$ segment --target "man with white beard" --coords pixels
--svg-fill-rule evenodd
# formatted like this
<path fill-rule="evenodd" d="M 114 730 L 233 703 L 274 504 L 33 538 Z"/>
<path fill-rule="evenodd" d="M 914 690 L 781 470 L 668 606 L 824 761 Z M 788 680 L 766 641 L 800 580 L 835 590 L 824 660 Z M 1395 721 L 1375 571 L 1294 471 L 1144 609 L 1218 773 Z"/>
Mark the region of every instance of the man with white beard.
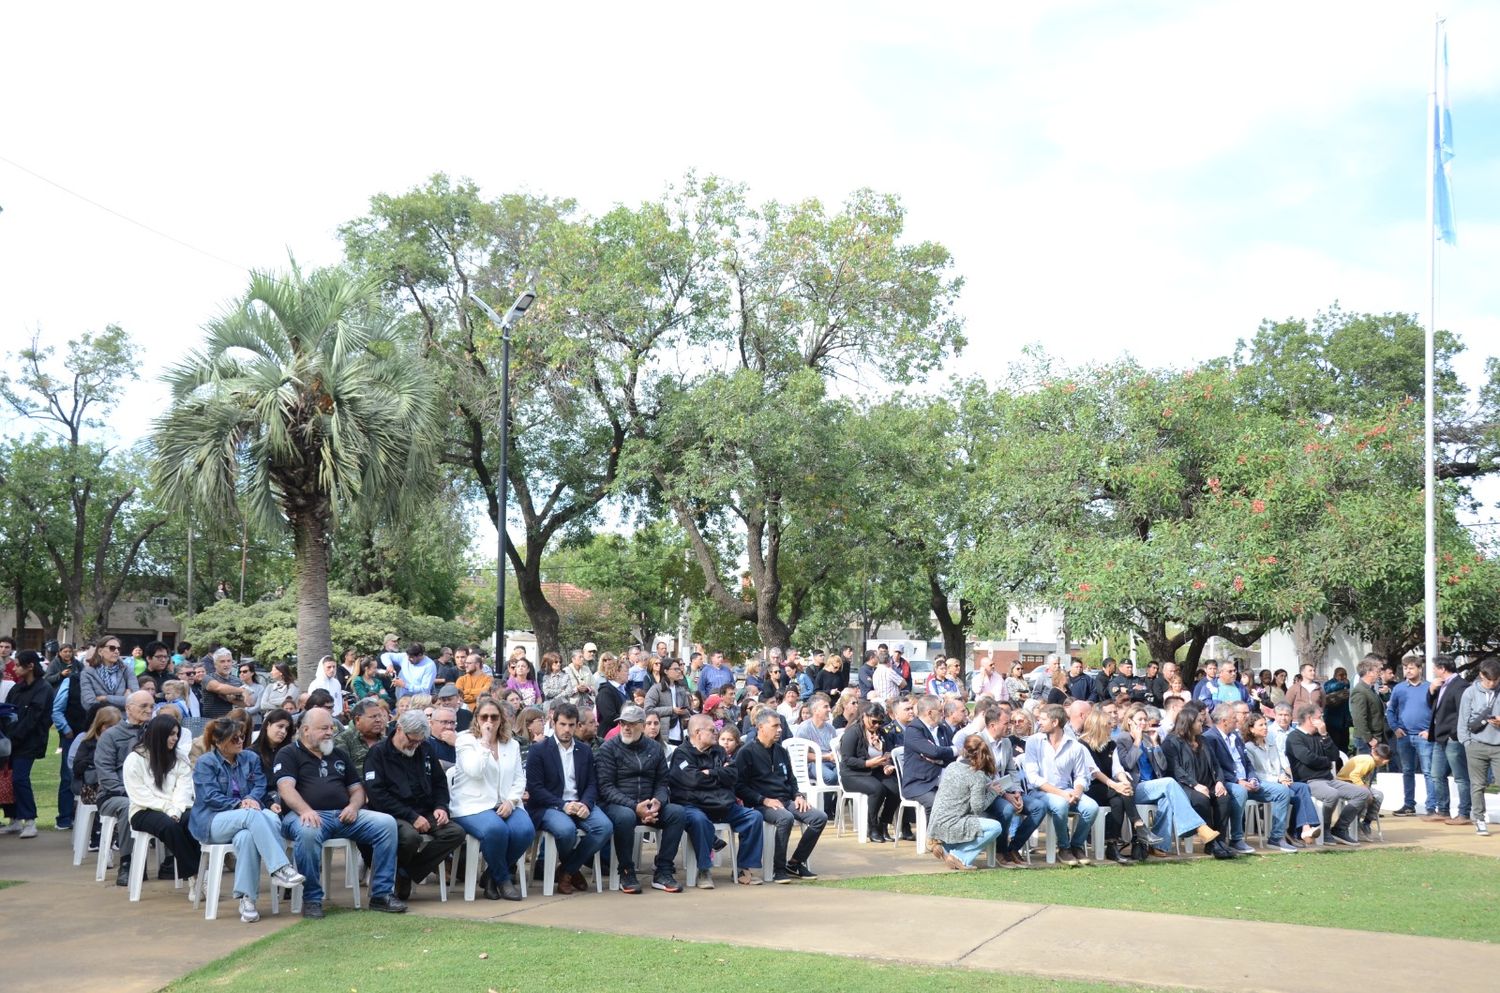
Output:
<path fill-rule="evenodd" d="M 309 710 L 299 727 L 296 740 L 282 747 L 275 756 L 271 776 L 275 780 L 284 810 L 282 822 L 284 836 L 295 841 L 293 856 L 299 872 L 305 877 L 302 914 L 305 918 L 323 918 L 323 887 L 321 881 L 322 845 L 328 838 L 347 838 L 371 848 L 370 908 L 389 913 L 404 913 L 408 906 L 394 895 L 398 831 L 392 816 L 364 809 L 366 792 L 348 755 L 333 746 L 333 717 L 324 709 Z"/>

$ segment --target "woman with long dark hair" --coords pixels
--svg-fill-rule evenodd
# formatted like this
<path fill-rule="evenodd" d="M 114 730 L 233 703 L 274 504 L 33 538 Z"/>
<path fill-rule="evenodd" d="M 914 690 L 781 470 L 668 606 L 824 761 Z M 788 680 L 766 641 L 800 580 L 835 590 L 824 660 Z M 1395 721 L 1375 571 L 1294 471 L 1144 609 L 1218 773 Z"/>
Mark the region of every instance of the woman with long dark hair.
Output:
<path fill-rule="evenodd" d="M 193 805 L 194 793 L 191 767 L 176 749 L 182 729 L 174 716 L 163 712 L 152 718 L 146 727 L 141 742 L 126 758 L 121 771 L 129 803 L 131 829 L 153 835 L 163 842 L 176 860 L 179 875 L 196 876 L 201 848 L 189 829 L 189 816 Z"/>
<path fill-rule="evenodd" d="M 1228 860 L 1236 856 L 1221 839 L 1229 824 L 1230 798 L 1218 776 L 1217 766 L 1210 752 L 1202 743 L 1201 709 L 1192 703 L 1179 710 L 1171 735 L 1162 742 L 1162 750 L 1168 765 L 1167 774 L 1182 787 L 1195 811 L 1207 824 L 1214 837 L 1206 842 L 1206 850 L 1217 859 Z M 1199 835 L 1206 839 L 1208 831 Z"/>
<path fill-rule="evenodd" d="M 279 795 L 275 781 L 271 776 L 277 751 L 294 739 L 294 718 L 286 709 L 277 708 L 266 713 L 259 731 L 249 749 L 259 757 L 262 770 L 266 775 L 267 785 L 265 795 L 259 799 L 265 808 L 279 814 L 280 810 Z"/>
<path fill-rule="evenodd" d="M 893 761 L 885 746 L 882 730 L 887 722 L 887 711 L 879 703 L 861 703 L 858 715 L 845 729 L 839 743 L 841 776 L 844 789 L 867 795 L 867 836 L 871 843 L 886 843 L 893 840 L 886 832 L 899 807 L 900 799 Z"/>
<path fill-rule="evenodd" d="M 268 685 L 262 690 L 256 706 L 263 715 L 278 708 L 294 712 L 299 709 L 300 691 L 294 680 L 290 664 L 283 661 L 273 663 L 270 668 Z"/>

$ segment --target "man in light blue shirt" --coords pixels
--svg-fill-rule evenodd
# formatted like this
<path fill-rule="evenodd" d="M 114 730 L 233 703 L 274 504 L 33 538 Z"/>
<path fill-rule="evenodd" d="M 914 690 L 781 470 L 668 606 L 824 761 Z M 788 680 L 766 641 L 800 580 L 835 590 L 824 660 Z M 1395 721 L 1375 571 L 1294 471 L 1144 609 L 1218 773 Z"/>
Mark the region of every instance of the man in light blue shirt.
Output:
<path fill-rule="evenodd" d="M 1395 816 L 1411 816 L 1417 813 L 1415 806 L 1415 776 L 1420 769 L 1425 781 L 1424 814 L 1435 814 L 1437 790 L 1432 775 L 1431 711 L 1428 682 L 1422 678 L 1423 672 L 1421 663 L 1413 657 L 1403 661 L 1404 681 L 1393 687 L 1386 709 L 1387 722 L 1394 734 L 1394 747 L 1400 767 L 1403 785 L 1403 806 L 1395 812 Z"/>
<path fill-rule="evenodd" d="M 419 695 L 432 695 L 437 669 L 435 662 L 426 656 L 424 644 L 413 642 L 409 647 L 399 666 L 397 679 L 394 684 L 400 697 Z"/>
<path fill-rule="evenodd" d="M 1098 804 L 1085 792 L 1097 768 L 1082 743 L 1064 734 L 1069 718 L 1061 705 L 1046 705 L 1038 710 L 1038 733 L 1028 739 L 1022 764 L 1027 782 L 1032 788 L 1025 801 L 1028 817 L 1040 812 L 1051 820 L 1059 848 L 1059 858 L 1065 863 L 1076 866 L 1089 865 L 1086 844 L 1099 810 Z M 1069 812 L 1076 813 L 1078 819 L 1070 835 L 1068 829 Z"/>

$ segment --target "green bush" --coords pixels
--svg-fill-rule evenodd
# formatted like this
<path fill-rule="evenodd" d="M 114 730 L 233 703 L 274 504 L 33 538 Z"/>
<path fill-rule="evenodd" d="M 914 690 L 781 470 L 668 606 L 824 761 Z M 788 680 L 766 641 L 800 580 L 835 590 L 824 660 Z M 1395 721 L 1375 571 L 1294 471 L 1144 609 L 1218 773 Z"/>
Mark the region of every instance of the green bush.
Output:
<path fill-rule="evenodd" d="M 385 634 L 395 632 L 404 644 L 418 640 L 431 647 L 474 641 L 479 632 L 464 622 L 414 614 L 394 602 L 386 592 L 361 597 L 334 587 L 330 591 L 330 622 L 336 653 L 351 647 L 361 653 L 379 652 Z M 251 655 L 264 665 L 296 654 L 296 590 L 290 587 L 281 598 L 246 604 L 224 599 L 197 614 L 185 626 L 183 637 L 195 645 L 223 644 L 241 655 Z"/>

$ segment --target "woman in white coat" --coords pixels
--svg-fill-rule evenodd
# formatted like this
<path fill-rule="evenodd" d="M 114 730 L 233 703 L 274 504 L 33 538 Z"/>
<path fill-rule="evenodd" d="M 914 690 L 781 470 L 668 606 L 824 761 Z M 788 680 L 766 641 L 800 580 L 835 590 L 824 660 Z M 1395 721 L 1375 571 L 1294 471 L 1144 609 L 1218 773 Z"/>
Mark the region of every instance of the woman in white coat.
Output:
<path fill-rule="evenodd" d="M 189 817 L 194 799 L 192 768 L 177 748 L 181 732 L 177 718 L 163 712 L 151 719 L 138 746 L 126 757 L 122 767 L 122 779 L 129 801 L 130 826 L 133 830 L 151 834 L 162 841 L 175 858 L 179 873 L 186 879 L 196 875 L 200 859 L 200 845 L 189 830 Z"/>
<path fill-rule="evenodd" d="M 458 736 L 449 808 L 453 819 L 478 840 L 488 869 L 481 878 L 486 899 L 521 900 L 520 891 L 512 876 L 513 867 L 524 856 L 535 837 L 534 825 L 520 804 L 527 785 L 518 744 L 514 739 L 500 705 L 491 699 L 482 699 L 476 711 L 471 728 Z"/>

